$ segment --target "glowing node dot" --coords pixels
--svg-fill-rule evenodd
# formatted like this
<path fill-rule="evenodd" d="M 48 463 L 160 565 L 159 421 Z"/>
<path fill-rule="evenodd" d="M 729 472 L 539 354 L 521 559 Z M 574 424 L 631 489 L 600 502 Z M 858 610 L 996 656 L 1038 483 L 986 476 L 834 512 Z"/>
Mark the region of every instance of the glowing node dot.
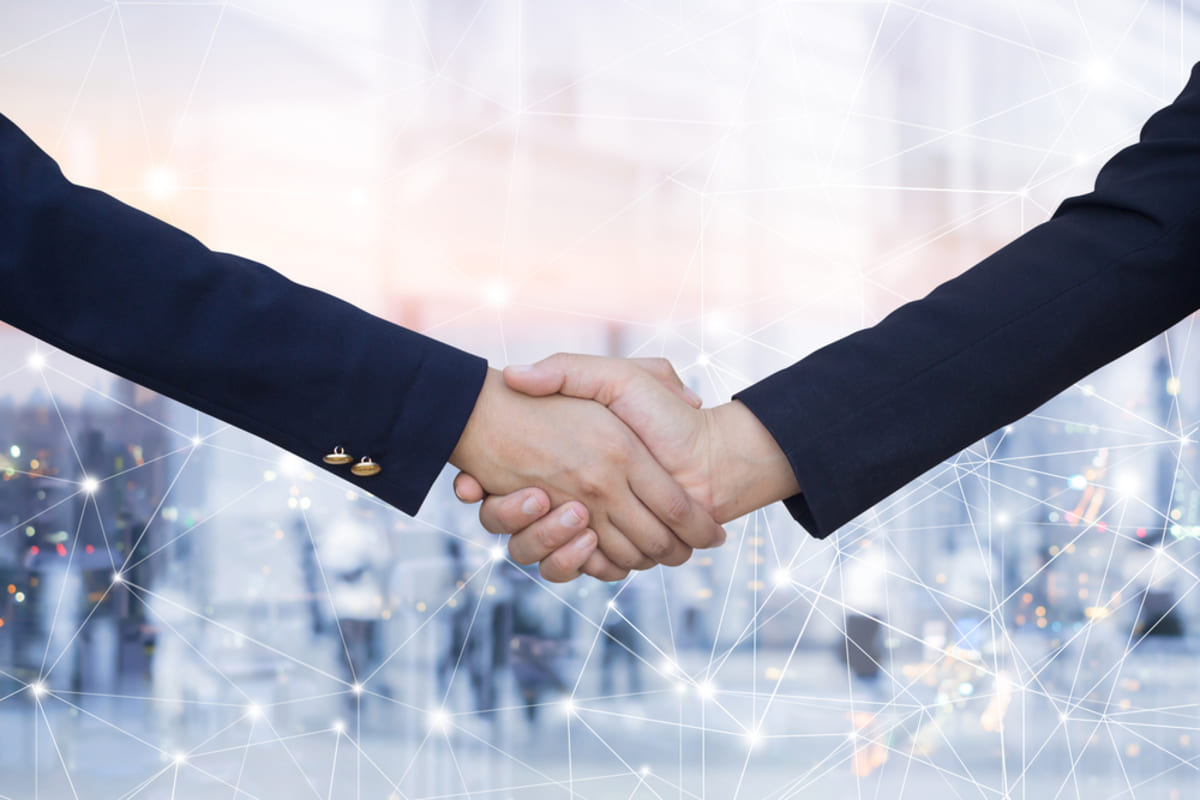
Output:
<path fill-rule="evenodd" d="M 81 484 L 82 491 L 88 494 L 94 494 L 98 489 L 100 484 L 98 480 L 92 477 L 85 477 Z"/>
<path fill-rule="evenodd" d="M 510 297 L 510 292 L 507 286 L 500 282 L 491 282 L 485 289 L 484 298 L 487 305 L 494 308 L 500 308 L 504 307 L 508 304 Z"/>
<path fill-rule="evenodd" d="M 22 451 L 19 446 L 15 445 L 10 447 L 10 456 L 15 459 L 20 457 Z"/>
<path fill-rule="evenodd" d="M 334 721 L 332 725 L 332 730 L 340 734 L 345 731 L 345 722 L 339 719 Z"/>
<path fill-rule="evenodd" d="M 30 688 L 34 696 L 38 698 L 42 697 L 46 692 L 46 688 L 43 682 L 39 681 L 30 685 Z"/>
<path fill-rule="evenodd" d="M 614 600 L 609 600 L 606 607 L 610 610 L 617 611 L 617 606 Z"/>
<path fill-rule="evenodd" d="M 258 719 L 262 714 L 262 708 L 256 704 L 252 704 L 247 707 L 246 712 L 247 716 L 252 719 Z"/>
<path fill-rule="evenodd" d="M 777 570 L 776 570 L 773 576 L 773 582 L 775 586 L 780 587 L 792 584 L 792 575 L 789 570 L 782 568 Z"/>
<path fill-rule="evenodd" d="M 40 353 L 34 353 L 29 357 L 28 362 L 29 367 L 35 370 L 42 370 L 46 365 L 46 357 Z"/>
<path fill-rule="evenodd" d="M 1106 61 L 1100 60 L 1093 60 L 1084 66 L 1083 72 L 1085 81 L 1092 86 L 1096 88 L 1102 88 L 1109 85 L 1113 78 L 1113 72 L 1111 64 Z"/>
<path fill-rule="evenodd" d="M 651 772 L 651 768 L 647 765 L 642 765 L 638 772 L 643 776 L 648 776 Z"/>
<path fill-rule="evenodd" d="M 748 747 L 754 748 L 761 743 L 761 733 L 756 729 L 751 729 L 746 732 L 745 736 Z"/>
<path fill-rule="evenodd" d="M 361 695 L 364 690 L 363 684 L 355 682 L 351 687 L 351 691 L 356 695 Z"/>
<path fill-rule="evenodd" d="M 450 718 L 448 713 L 444 709 L 440 709 L 430 712 L 429 717 L 430 728 L 435 731 L 440 732 L 444 732 L 448 730 L 450 726 Z"/>
<path fill-rule="evenodd" d="M 176 191 L 178 187 L 178 180 L 174 173 L 162 166 L 152 169 L 145 178 L 145 189 L 155 200 L 165 200 L 171 197 Z"/>
<path fill-rule="evenodd" d="M 1020 198 L 1025 199 L 1029 198 L 1029 191 L 1027 187 L 1022 187 L 1017 193 Z"/>
<path fill-rule="evenodd" d="M 715 685 L 710 681 L 704 681 L 699 684 L 697 688 L 698 693 L 701 698 L 706 700 L 710 699 L 715 695 L 716 689 Z"/>
<path fill-rule="evenodd" d="M 572 698 L 567 698 L 562 703 L 562 710 L 567 715 L 574 715 L 576 711 L 576 706 Z"/>
<path fill-rule="evenodd" d="M 1180 393 L 1181 387 L 1181 383 L 1179 378 L 1173 376 L 1167 380 L 1165 389 L 1167 394 L 1170 396 L 1176 396 Z"/>
<path fill-rule="evenodd" d="M 202 442 L 201 436 L 194 436 L 191 441 L 193 446 L 199 446 Z"/>
<path fill-rule="evenodd" d="M 696 364 L 702 367 L 706 367 L 710 366 L 711 362 L 711 357 L 706 353 L 700 353 L 696 360 Z"/>
<path fill-rule="evenodd" d="M 113 584 L 120 584 L 123 582 L 123 578 L 122 574 L 118 572 L 114 572 L 111 579 Z"/>
<path fill-rule="evenodd" d="M 493 561 L 498 561 L 503 560 L 505 556 L 505 552 L 503 547 L 496 545 L 491 548 L 490 554 Z"/>
<path fill-rule="evenodd" d="M 176 753 L 173 760 L 175 764 L 180 765 L 186 763 L 187 757 L 186 753 L 179 752 L 181 753 Z"/>

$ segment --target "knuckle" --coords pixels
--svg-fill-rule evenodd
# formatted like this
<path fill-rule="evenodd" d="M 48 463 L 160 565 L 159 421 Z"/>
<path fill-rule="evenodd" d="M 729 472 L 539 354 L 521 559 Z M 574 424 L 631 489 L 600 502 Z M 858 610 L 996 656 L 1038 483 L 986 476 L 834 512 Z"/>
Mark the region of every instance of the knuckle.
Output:
<path fill-rule="evenodd" d="M 659 563 L 672 567 L 679 566 L 687 562 L 693 554 L 693 549 L 685 544 L 673 549 L 670 554 L 660 560 Z"/>
<path fill-rule="evenodd" d="M 639 552 L 622 548 L 620 552 L 614 554 L 609 557 L 613 564 L 619 568 L 628 571 L 628 570 L 643 569 L 641 565 L 649 560 Z"/>
<path fill-rule="evenodd" d="M 528 566 L 537 563 L 538 559 L 528 552 L 523 546 L 523 541 L 516 537 L 510 539 L 508 548 L 511 559 L 515 562 L 523 566 Z"/>
<path fill-rule="evenodd" d="M 545 580 L 555 583 L 563 583 L 572 579 L 576 575 L 576 570 L 567 567 L 551 556 L 539 564 L 539 572 Z"/>
<path fill-rule="evenodd" d="M 535 541 L 546 551 L 550 551 L 561 545 L 559 531 L 555 528 L 549 525 L 541 525 L 530 531 L 534 536 Z"/>
<path fill-rule="evenodd" d="M 666 535 L 656 537 L 645 544 L 645 554 L 655 563 L 665 563 L 677 549 L 677 540 L 672 536 Z"/>
<path fill-rule="evenodd" d="M 693 507 L 690 496 L 681 491 L 672 493 L 661 510 L 662 517 L 661 521 L 674 529 L 688 523 L 692 518 Z"/>

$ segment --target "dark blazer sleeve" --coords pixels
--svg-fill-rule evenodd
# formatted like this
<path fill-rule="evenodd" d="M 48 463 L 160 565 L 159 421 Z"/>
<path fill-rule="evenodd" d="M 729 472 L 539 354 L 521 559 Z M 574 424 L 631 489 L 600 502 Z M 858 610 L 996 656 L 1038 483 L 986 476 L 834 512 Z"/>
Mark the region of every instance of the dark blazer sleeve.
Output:
<path fill-rule="evenodd" d="M 191 236 L 102 193 L 68 183 L 55 163 L 10 121 L 0 115 L 0 319 L 70 353 L 266 439 L 317 465 L 337 445 L 356 457 L 370 457 L 383 468 L 375 477 L 356 478 L 345 465 L 330 470 L 413 515 L 452 451 L 473 408 L 487 369 L 483 360 L 373 316 L 331 296 L 294 283 L 259 263 L 211 251 Z"/>
<path fill-rule="evenodd" d="M 950 455 L 1040 405 L 1072 383 L 1173 325 L 1200 305 L 1200 68 L 1198 64 L 1179 98 L 1147 121 L 1138 143 L 1120 152 L 1101 169 L 1092 193 L 1066 200 L 1049 220 L 922 299 L 903 306 L 876 325 L 827 346 L 737 395 L 769 430 L 787 454 L 802 492 L 785 503 L 795 518 L 813 534 L 821 538 Z"/>

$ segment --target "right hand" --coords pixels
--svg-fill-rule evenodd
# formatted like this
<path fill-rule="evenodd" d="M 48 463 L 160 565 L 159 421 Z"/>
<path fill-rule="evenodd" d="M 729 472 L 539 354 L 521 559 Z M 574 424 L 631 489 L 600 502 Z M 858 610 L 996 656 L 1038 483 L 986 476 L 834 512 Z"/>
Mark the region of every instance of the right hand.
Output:
<path fill-rule="evenodd" d="M 657 563 L 678 564 L 689 558 L 693 546 L 709 546 L 724 536 L 724 531 L 683 488 L 678 485 L 627 426 L 599 404 L 563 396 L 534 397 L 509 388 L 496 370 L 491 369 L 450 462 L 477 480 L 481 490 L 501 495 L 530 486 L 541 491 L 536 506 L 542 511 L 574 501 L 567 509 L 572 510 L 596 532 L 590 545 L 603 553 L 610 573 L 647 568 Z"/>

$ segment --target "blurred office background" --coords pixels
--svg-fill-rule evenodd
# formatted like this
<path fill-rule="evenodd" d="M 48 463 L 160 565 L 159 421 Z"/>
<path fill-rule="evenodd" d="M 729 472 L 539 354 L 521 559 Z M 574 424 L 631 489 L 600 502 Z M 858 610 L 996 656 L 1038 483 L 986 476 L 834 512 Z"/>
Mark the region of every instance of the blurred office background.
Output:
<path fill-rule="evenodd" d="M 0 339 L 0 798 L 380 797 L 385 798 L 1196 797 L 1200 791 L 1200 618 L 1194 319 L 1189 320 L 916 481 L 824 542 L 812 540 L 777 506 L 729 524 L 729 542 L 680 568 L 645 571 L 620 584 L 549 585 L 511 563 L 442 482 L 414 520 L 242 433 L 7 329 Z M 1129 2 L 838 2 L 515 0 L 132 2 L 9 0 L 0 6 L 0 109 L 57 158 L 67 175 L 187 229 L 212 247 L 254 258 L 395 321 L 504 363 L 524 363 L 559 350 L 668 357 L 710 404 L 926 292 L 1047 217 L 1062 198 L 1088 190 L 1100 165 L 1178 92 L 1200 51 L 1200 6 L 1192 0 Z M 141 313 L 117 296 L 96 298 L 117 318 Z"/>

